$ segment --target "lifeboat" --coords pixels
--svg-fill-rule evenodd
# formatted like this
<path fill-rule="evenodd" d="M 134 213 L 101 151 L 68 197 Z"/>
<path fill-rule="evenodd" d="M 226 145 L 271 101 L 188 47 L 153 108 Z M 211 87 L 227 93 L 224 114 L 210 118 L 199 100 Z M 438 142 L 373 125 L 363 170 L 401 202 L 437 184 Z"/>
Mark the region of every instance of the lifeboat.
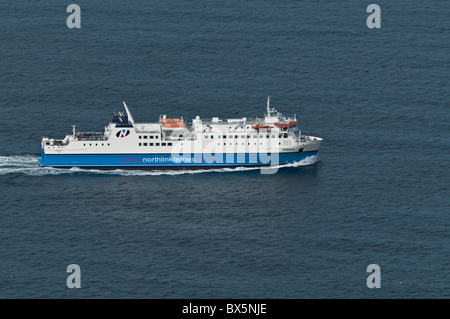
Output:
<path fill-rule="evenodd" d="M 275 126 L 280 127 L 288 127 L 293 126 L 298 124 L 298 122 L 296 121 L 292 121 L 294 122 L 284 123 L 277 123 L 279 122 L 274 123 Z"/>
<path fill-rule="evenodd" d="M 164 118 L 162 127 L 168 127 L 172 128 L 185 127 L 187 126 L 185 122 L 184 124 L 183 121 L 184 120 L 175 118 L 176 119 L 165 119 Z"/>
<path fill-rule="evenodd" d="M 255 125 L 252 125 L 252 128 L 257 130 L 262 129 L 268 129 L 272 127 L 268 125 L 260 125 L 259 123 Z"/>
<path fill-rule="evenodd" d="M 274 123 L 275 126 L 280 127 L 290 127 L 290 124 L 288 123 L 279 123 L 278 122 Z"/>

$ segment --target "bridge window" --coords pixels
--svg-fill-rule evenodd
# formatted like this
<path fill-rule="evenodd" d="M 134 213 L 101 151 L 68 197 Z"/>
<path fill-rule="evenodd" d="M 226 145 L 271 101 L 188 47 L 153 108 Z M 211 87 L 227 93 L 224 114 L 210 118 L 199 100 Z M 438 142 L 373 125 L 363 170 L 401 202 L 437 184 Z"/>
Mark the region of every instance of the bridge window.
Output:
<path fill-rule="evenodd" d="M 137 144 L 140 146 L 142 146 L 142 143 Z"/>
<path fill-rule="evenodd" d="M 142 139 L 142 137 L 143 136 L 139 135 L 139 139 Z"/>
<path fill-rule="evenodd" d="M 154 146 L 154 143 L 149 143 L 149 146 Z"/>
<path fill-rule="evenodd" d="M 161 143 L 161 146 L 166 146 L 166 143 Z"/>
<path fill-rule="evenodd" d="M 147 146 L 148 144 L 147 143 L 143 143 L 143 146 Z"/>
<path fill-rule="evenodd" d="M 160 143 L 156 143 L 155 147 L 156 146 L 160 146 Z"/>
<path fill-rule="evenodd" d="M 147 139 L 148 137 L 149 136 L 144 136 L 144 139 Z"/>
<path fill-rule="evenodd" d="M 172 145 L 171 141 L 169 144 L 168 142 L 168 146 L 172 146 Z"/>

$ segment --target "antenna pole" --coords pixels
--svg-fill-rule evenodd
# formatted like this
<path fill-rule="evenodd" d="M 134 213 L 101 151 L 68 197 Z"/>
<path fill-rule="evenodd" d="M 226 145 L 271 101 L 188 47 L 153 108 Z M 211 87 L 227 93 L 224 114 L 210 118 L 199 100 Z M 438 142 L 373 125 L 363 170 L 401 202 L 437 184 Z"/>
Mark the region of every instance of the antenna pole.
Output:
<path fill-rule="evenodd" d="M 134 124 L 134 120 L 131 114 L 131 113 L 128 108 L 125 102 L 123 100 L 123 104 L 125 108 L 127 115 L 129 123 L 130 121 L 133 125 Z"/>

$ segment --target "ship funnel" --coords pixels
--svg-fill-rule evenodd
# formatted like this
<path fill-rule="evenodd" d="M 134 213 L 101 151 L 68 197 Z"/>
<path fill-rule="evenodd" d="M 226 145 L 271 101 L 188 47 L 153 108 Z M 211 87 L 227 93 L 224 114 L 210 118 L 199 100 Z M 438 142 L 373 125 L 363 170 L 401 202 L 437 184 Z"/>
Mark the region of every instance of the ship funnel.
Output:
<path fill-rule="evenodd" d="M 134 120 L 125 102 L 123 101 L 124 106 L 127 114 L 128 120 L 130 122 L 133 124 L 134 124 Z"/>

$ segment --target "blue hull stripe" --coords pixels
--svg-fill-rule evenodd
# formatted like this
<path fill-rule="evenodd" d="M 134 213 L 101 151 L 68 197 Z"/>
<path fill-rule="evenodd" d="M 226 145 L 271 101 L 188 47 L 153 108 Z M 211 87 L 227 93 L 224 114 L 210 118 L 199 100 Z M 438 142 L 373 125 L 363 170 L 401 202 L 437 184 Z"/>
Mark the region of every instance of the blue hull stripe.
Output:
<path fill-rule="evenodd" d="M 203 154 L 180 155 L 164 154 L 109 154 L 53 155 L 43 154 L 38 163 L 43 166 L 66 168 L 76 167 L 94 169 L 145 169 L 170 168 L 174 169 L 181 168 L 214 168 L 246 166 L 263 166 L 284 164 L 298 162 L 308 157 L 317 155 L 318 150 L 313 152 L 303 152 L 271 154 L 217 154 L 213 155 Z"/>

